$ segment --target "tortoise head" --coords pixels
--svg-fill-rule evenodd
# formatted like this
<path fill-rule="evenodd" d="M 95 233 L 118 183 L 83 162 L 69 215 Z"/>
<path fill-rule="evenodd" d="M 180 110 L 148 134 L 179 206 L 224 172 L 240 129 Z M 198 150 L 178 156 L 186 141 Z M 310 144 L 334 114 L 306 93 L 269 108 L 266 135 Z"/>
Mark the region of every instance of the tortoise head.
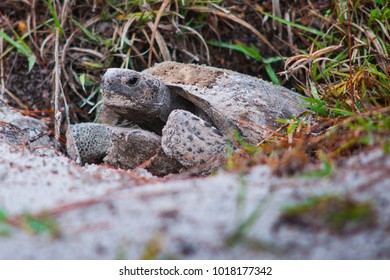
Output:
<path fill-rule="evenodd" d="M 141 73 L 127 69 L 111 68 L 107 70 L 102 79 L 101 87 L 103 95 L 103 104 L 113 110 L 124 118 L 133 121 L 139 118 L 164 119 L 170 106 L 170 94 L 168 89 L 164 83 L 157 78 L 145 73 Z"/>

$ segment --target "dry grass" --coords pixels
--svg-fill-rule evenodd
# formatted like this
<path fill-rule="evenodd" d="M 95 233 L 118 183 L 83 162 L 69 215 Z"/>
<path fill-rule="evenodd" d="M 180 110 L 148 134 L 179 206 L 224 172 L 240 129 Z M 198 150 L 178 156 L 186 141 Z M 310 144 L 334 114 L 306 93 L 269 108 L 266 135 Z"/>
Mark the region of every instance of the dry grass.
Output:
<path fill-rule="evenodd" d="M 0 3 L 0 94 L 25 112 L 48 118 L 57 140 L 68 122 L 93 121 L 95 109 L 99 106 L 99 82 L 102 74 L 107 67 L 125 67 L 140 70 L 160 61 L 167 60 L 209 64 L 259 76 L 269 77 L 273 80 L 296 88 L 307 96 L 308 107 L 311 111 L 304 121 L 298 119 L 284 120 L 284 126 L 256 147 L 247 147 L 237 155 L 240 168 L 259 162 L 269 162 L 279 174 L 292 174 L 310 162 L 330 162 L 364 148 L 382 145 L 385 150 L 390 150 L 389 90 L 389 6 L 383 0 L 351 1 L 202 1 L 198 0 L 128 1 L 105 1 L 5 0 Z M 280 58 L 287 58 L 285 65 Z"/>

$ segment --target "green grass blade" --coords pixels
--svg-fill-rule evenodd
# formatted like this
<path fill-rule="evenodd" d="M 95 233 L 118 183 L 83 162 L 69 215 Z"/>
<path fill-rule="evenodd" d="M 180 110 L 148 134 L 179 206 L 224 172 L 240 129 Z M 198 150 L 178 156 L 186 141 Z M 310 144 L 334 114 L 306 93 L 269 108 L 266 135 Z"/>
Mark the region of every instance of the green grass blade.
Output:
<path fill-rule="evenodd" d="M 257 50 L 250 49 L 250 48 L 244 45 L 240 44 L 234 44 L 216 41 L 208 41 L 207 44 L 214 46 L 225 48 L 227 48 L 238 51 L 258 61 L 263 61 L 263 59 Z"/>
<path fill-rule="evenodd" d="M 335 40 L 335 38 L 334 37 L 316 29 L 312 28 L 293 22 L 289 21 L 279 17 L 273 15 L 259 9 L 256 9 L 260 12 L 265 15 L 269 16 L 269 17 L 278 21 L 284 24 L 289 25 L 293 27 L 297 28 L 310 33 L 323 37 L 330 40 Z"/>
<path fill-rule="evenodd" d="M 0 32 L 0 36 L 3 38 L 17 49 L 18 51 L 27 56 L 29 51 L 30 50 L 26 49 L 24 45 L 19 42 L 21 41 L 16 41 L 14 40 L 10 37 L 4 32 L 1 29 Z"/>
<path fill-rule="evenodd" d="M 329 115 L 328 110 L 329 108 L 326 102 L 322 100 L 319 99 L 302 96 L 299 97 L 305 101 L 307 102 L 303 104 L 305 107 L 313 111 L 322 116 L 326 117 Z"/>
<path fill-rule="evenodd" d="M 271 66 L 269 65 L 271 64 L 265 64 L 265 69 L 267 73 L 271 80 L 274 84 L 281 85 L 281 84 L 275 72 Z"/>
<path fill-rule="evenodd" d="M 109 46 L 109 40 L 105 40 L 101 38 L 100 37 L 95 35 L 76 20 L 74 19 L 71 20 L 88 36 L 91 39 L 98 43 L 102 43 L 103 44 L 107 47 Z"/>
<path fill-rule="evenodd" d="M 36 62 L 36 56 L 34 55 L 32 55 L 28 57 L 28 68 L 30 72 L 31 70 L 35 64 Z"/>
<path fill-rule="evenodd" d="M 216 41 L 208 41 L 207 43 L 210 45 L 219 47 L 226 48 L 238 51 L 260 62 L 264 63 L 265 69 L 272 82 L 279 85 L 281 84 L 277 75 L 271 66 L 271 63 L 283 60 L 283 58 L 281 57 L 273 57 L 265 59 L 263 58 L 259 52 L 254 46 L 250 47 L 240 43 L 234 44 Z"/>
<path fill-rule="evenodd" d="M 5 40 L 13 46 L 21 53 L 27 57 L 28 61 L 29 71 L 31 71 L 31 70 L 35 64 L 36 60 L 36 56 L 34 55 L 32 51 L 24 41 L 23 41 L 19 36 L 18 41 L 16 41 L 10 37 L 4 32 L 1 29 L 0 31 L 0 37 L 4 38 Z"/>
<path fill-rule="evenodd" d="M 61 37 L 63 33 L 63 30 L 61 26 L 60 22 L 58 18 L 53 4 L 53 0 L 47 0 L 48 5 L 53 18 L 56 29 L 58 29 L 60 34 Z"/>
<path fill-rule="evenodd" d="M 353 112 L 342 109 L 336 108 L 330 108 L 328 109 L 337 115 L 347 116 L 351 116 L 355 114 Z"/>

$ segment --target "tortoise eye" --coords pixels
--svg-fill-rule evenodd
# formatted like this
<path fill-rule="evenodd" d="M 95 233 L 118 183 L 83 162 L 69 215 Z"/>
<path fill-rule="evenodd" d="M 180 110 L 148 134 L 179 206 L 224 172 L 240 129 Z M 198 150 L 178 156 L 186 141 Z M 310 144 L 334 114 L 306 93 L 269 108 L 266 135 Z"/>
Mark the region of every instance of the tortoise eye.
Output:
<path fill-rule="evenodd" d="M 136 85 L 138 83 L 139 79 L 139 78 L 134 76 L 134 77 L 129 78 L 126 82 L 126 85 L 130 87 Z"/>

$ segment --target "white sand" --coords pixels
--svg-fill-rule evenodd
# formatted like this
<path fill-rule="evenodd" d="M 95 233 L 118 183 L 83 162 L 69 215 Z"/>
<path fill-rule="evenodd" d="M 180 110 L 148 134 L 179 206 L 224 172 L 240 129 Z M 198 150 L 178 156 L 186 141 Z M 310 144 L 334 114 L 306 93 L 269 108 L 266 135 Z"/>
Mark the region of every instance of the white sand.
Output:
<path fill-rule="evenodd" d="M 157 249 L 156 258 L 201 259 L 275 259 L 390 259 L 390 157 L 378 149 L 350 158 L 329 178 L 280 178 L 273 176 L 267 166 L 258 166 L 245 176 L 222 172 L 206 178 L 160 180 L 149 176 L 133 175 L 128 171 L 110 169 L 105 166 L 92 165 L 80 167 L 63 156 L 45 155 L 45 149 L 35 154 L 0 140 L 0 209 L 5 210 L 10 220 L 16 221 L 17 216 L 26 212 L 36 214 L 43 210 L 54 213 L 60 229 L 60 236 L 54 239 L 46 234 L 31 235 L 22 227 L 10 227 L 10 236 L 0 237 L 0 259 L 108 259 L 123 258 L 136 259 L 141 258 L 153 243 Z M 350 195 L 353 199 L 373 202 L 378 213 L 378 226 L 341 236 L 324 230 L 319 231 L 288 225 L 276 226 L 282 207 L 311 195 L 328 193 Z M 260 204 L 263 209 L 246 235 L 257 242 L 241 241 L 233 247 L 226 246 L 224 240 L 237 229 L 239 223 L 248 218 Z M 239 197 L 243 197 L 243 202 L 238 203 Z"/>

